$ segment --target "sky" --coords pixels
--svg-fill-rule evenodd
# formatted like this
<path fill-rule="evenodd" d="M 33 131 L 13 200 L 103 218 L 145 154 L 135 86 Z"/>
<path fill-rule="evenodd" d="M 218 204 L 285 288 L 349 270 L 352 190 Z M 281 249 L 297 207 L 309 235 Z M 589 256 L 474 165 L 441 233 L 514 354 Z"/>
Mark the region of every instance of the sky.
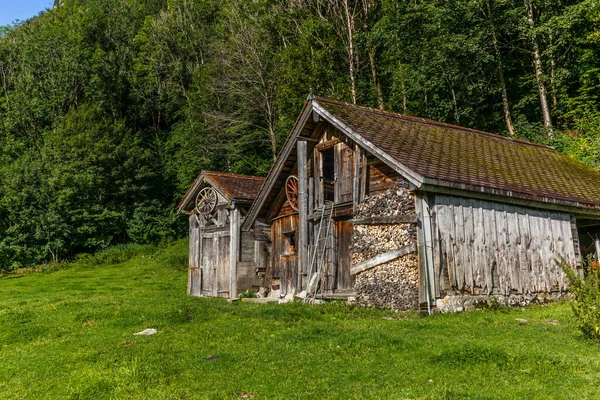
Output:
<path fill-rule="evenodd" d="M 26 20 L 36 15 L 47 8 L 51 8 L 54 2 L 53 0 L 0 0 L 0 26 L 6 25 L 11 23 L 18 19 L 22 21 Z"/>

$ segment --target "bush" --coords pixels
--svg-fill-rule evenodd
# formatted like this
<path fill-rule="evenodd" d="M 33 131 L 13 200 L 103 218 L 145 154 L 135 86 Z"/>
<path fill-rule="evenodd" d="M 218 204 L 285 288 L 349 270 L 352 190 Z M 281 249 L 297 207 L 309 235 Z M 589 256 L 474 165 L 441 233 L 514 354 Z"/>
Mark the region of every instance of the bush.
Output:
<path fill-rule="evenodd" d="M 253 291 L 249 289 L 244 292 L 239 294 L 238 298 L 240 299 L 245 298 L 256 298 L 258 297 L 256 293 Z"/>
<path fill-rule="evenodd" d="M 150 255 L 154 253 L 155 247 L 150 245 L 128 244 L 123 244 L 119 245 L 115 245 L 99 251 L 93 254 L 86 254 L 88 253 L 81 254 L 76 257 L 76 262 L 86 265 L 94 266 L 104 264 L 119 264 L 129 260 L 138 255 Z"/>
<path fill-rule="evenodd" d="M 583 278 L 576 272 L 570 266 L 563 258 L 556 261 L 566 274 L 570 282 L 569 289 L 574 296 L 574 300 L 572 303 L 572 308 L 580 329 L 585 336 L 590 339 L 600 339 L 600 263 L 594 260 L 588 264 L 586 274 Z"/>

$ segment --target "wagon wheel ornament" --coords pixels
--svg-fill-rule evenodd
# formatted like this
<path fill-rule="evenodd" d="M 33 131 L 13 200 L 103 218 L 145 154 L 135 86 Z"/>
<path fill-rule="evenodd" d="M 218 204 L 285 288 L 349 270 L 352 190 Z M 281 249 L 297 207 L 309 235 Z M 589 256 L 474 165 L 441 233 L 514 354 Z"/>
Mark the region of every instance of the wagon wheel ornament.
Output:
<path fill-rule="evenodd" d="M 291 175 L 287 178 L 285 187 L 286 191 L 286 196 L 289 203 L 292 208 L 296 211 L 298 211 L 298 179 L 295 175 Z"/>
<path fill-rule="evenodd" d="M 196 205 L 195 209 L 199 214 L 204 215 L 211 213 L 217 207 L 218 197 L 216 192 L 213 188 L 207 187 L 201 189 L 196 198 Z"/>

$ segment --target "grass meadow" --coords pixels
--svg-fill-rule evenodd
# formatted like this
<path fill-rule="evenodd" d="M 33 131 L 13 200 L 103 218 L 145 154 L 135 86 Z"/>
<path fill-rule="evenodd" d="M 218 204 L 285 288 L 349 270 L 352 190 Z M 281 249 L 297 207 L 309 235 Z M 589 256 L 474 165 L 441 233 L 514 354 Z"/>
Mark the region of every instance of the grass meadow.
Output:
<path fill-rule="evenodd" d="M 181 241 L 165 248 L 120 247 L 58 267 L 45 267 L 36 272 L 0 276 L 0 399 L 11 399 L 449 399 L 591 399 L 600 398 L 600 344 L 585 340 L 574 325 L 569 303 L 515 310 L 490 310 L 426 317 L 413 314 L 355 308 L 341 303 L 311 306 L 301 304 L 263 305 L 240 303 L 229 304 L 225 300 L 190 297 L 186 295 L 187 242 Z M 153 327 L 159 332 L 151 336 L 133 336 L 134 332 Z M 521 326 L 516 318 L 529 320 Z"/>

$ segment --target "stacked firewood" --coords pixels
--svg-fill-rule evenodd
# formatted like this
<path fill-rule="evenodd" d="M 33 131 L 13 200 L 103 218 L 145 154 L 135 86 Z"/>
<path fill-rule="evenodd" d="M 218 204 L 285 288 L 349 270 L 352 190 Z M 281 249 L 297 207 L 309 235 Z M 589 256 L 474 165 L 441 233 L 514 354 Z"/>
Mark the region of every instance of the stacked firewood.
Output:
<path fill-rule="evenodd" d="M 356 301 L 360 306 L 403 310 L 418 308 L 418 270 L 417 255 L 412 253 L 358 274 L 356 278 L 355 287 Z M 402 223 L 381 225 L 354 225 L 352 256 L 352 264 L 354 265 L 384 253 L 407 245 L 416 243 L 416 224 Z M 414 195 L 404 188 L 394 187 L 385 192 L 374 195 L 365 199 L 357 209 L 354 215 L 354 219 L 373 217 L 414 214 L 415 210 Z"/>

